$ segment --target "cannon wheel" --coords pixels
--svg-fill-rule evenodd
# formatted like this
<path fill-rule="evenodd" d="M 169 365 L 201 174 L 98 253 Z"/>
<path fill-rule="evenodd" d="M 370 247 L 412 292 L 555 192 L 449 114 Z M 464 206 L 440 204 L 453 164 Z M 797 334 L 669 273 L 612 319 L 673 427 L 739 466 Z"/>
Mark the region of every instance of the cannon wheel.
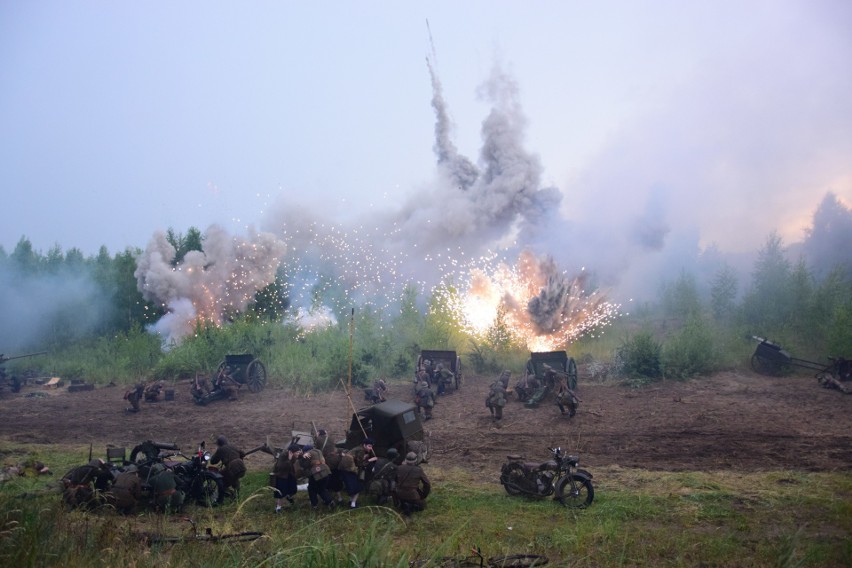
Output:
<path fill-rule="evenodd" d="M 267 374 L 266 369 L 262 362 L 256 359 L 248 365 L 246 373 L 246 383 L 251 393 L 255 393 L 260 392 L 264 388 L 267 381 Z"/>
<path fill-rule="evenodd" d="M 567 362 L 566 368 L 566 372 L 568 376 L 568 387 L 572 390 L 576 389 L 577 385 L 578 377 L 578 372 L 576 363 L 573 358 L 569 358 Z"/>

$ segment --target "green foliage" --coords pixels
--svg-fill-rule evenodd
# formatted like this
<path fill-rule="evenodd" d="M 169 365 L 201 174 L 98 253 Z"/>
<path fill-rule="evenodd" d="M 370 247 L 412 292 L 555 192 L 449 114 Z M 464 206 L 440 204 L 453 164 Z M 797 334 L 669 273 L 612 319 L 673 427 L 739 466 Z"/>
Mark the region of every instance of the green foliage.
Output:
<path fill-rule="evenodd" d="M 708 323 L 701 316 L 693 315 L 686 321 L 685 325 L 667 339 L 663 349 L 662 361 L 666 376 L 674 378 L 683 378 L 712 373 L 718 369 L 719 358 L 712 331 Z"/>
<path fill-rule="evenodd" d="M 736 306 L 735 303 L 738 285 L 737 278 L 732 268 L 725 264 L 714 277 L 711 285 L 710 296 L 710 307 L 713 315 L 716 320 L 722 322 L 729 322 L 735 313 Z"/>
<path fill-rule="evenodd" d="M 682 271 L 678 279 L 672 284 L 663 286 L 662 297 L 663 310 L 668 317 L 672 317 L 685 318 L 693 316 L 701 312 L 701 305 L 697 287 L 694 276 L 689 273 Z"/>
<path fill-rule="evenodd" d="M 618 349 L 617 354 L 622 372 L 637 385 L 652 380 L 662 378 L 662 347 L 649 330 L 643 330 L 624 340 Z"/>

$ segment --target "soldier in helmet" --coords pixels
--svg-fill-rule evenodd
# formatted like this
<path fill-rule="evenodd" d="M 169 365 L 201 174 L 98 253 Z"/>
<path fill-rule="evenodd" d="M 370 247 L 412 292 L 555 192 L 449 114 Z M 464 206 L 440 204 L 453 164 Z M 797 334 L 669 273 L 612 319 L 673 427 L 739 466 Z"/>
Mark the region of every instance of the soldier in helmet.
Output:
<path fill-rule="evenodd" d="M 432 417 L 432 410 L 435 404 L 435 396 L 426 381 L 421 381 L 418 386 L 415 398 L 415 403 L 417 406 L 418 413 L 422 412 L 424 416 L 424 420 L 430 420 Z"/>
<path fill-rule="evenodd" d="M 394 448 L 389 448 L 386 453 L 385 457 L 378 458 L 373 467 L 373 473 L 372 478 L 369 483 L 369 492 L 376 497 L 377 504 L 384 505 L 390 499 L 395 488 L 396 477 L 396 473 L 398 466 L 399 452 Z"/>
<path fill-rule="evenodd" d="M 486 400 L 486 406 L 490 411 L 493 418 L 498 421 L 502 419 L 503 408 L 506 404 L 507 400 L 506 390 L 512 371 L 504 370 L 500 377 L 491 384 Z"/>
<path fill-rule="evenodd" d="M 418 459 L 416 453 L 410 451 L 406 456 L 404 463 L 397 468 L 395 482 L 394 501 L 402 510 L 404 515 L 409 516 L 412 512 L 421 511 L 426 507 L 426 499 L 431 490 L 431 483 L 423 470 L 417 463 Z"/>
<path fill-rule="evenodd" d="M 137 412 L 141 409 L 139 403 L 143 396 L 145 385 L 142 383 L 138 383 L 130 389 L 126 391 L 123 398 L 128 401 L 131 406 L 126 408 L 126 411 L 131 412 Z"/>

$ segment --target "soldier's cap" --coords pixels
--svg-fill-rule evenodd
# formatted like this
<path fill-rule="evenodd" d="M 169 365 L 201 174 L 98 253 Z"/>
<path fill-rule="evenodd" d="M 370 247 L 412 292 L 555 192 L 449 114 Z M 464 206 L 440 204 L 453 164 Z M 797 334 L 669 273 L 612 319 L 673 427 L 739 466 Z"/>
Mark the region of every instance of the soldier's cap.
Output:
<path fill-rule="evenodd" d="M 375 440 L 373 438 L 369 438 L 365 438 L 361 445 L 373 445 L 375 444 Z"/>
<path fill-rule="evenodd" d="M 405 463 L 415 463 L 417 460 L 417 454 L 414 452 L 410 452 L 406 455 L 405 459 Z"/>
<path fill-rule="evenodd" d="M 156 475 L 164 471 L 165 470 L 165 466 L 164 465 L 160 463 L 156 463 L 151 467 L 150 474 L 152 475 Z"/>
<path fill-rule="evenodd" d="M 395 457 L 399 455 L 398 449 L 394 448 L 389 448 L 386 453 L 387 458 L 388 457 Z"/>
<path fill-rule="evenodd" d="M 313 448 L 314 447 L 310 444 L 307 444 L 302 447 L 302 451 L 306 453 L 312 450 Z"/>
<path fill-rule="evenodd" d="M 423 381 L 419 384 L 420 389 L 421 388 L 427 388 L 429 386 L 427 382 Z"/>
<path fill-rule="evenodd" d="M 216 443 L 219 447 L 220 446 L 226 445 L 228 443 L 226 437 L 223 435 L 217 436 Z"/>
<path fill-rule="evenodd" d="M 137 465 L 131 464 L 126 467 L 124 471 L 128 473 L 134 473 L 138 471 Z"/>
<path fill-rule="evenodd" d="M 294 443 L 295 444 L 291 444 L 288 448 L 288 451 L 291 452 L 295 453 L 302 450 L 302 449 L 299 445 Z"/>
<path fill-rule="evenodd" d="M 324 429 L 319 429 L 318 431 L 318 435 L 321 436 L 327 436 L 327 431 Z"/>

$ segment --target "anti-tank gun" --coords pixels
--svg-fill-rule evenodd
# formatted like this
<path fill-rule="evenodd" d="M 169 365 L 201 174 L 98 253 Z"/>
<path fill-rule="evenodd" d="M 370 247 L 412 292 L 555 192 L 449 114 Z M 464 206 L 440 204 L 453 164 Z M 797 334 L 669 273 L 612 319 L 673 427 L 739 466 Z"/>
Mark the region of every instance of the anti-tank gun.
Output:
<path fill-rule="evenodd" d="M 8 383 L 11 387 L 12 392 L 19 392 L 23 382 L 18 377 L 13 375 L 11 376 L 7 375 L 4 366 L 6 362 L 13 360 L 33 357 L 46 354 L 46 351 L 38 352 L 21 355 L 18 355 L 9 357 L 4 354 L 0 354 L 0 393 Z"/>

